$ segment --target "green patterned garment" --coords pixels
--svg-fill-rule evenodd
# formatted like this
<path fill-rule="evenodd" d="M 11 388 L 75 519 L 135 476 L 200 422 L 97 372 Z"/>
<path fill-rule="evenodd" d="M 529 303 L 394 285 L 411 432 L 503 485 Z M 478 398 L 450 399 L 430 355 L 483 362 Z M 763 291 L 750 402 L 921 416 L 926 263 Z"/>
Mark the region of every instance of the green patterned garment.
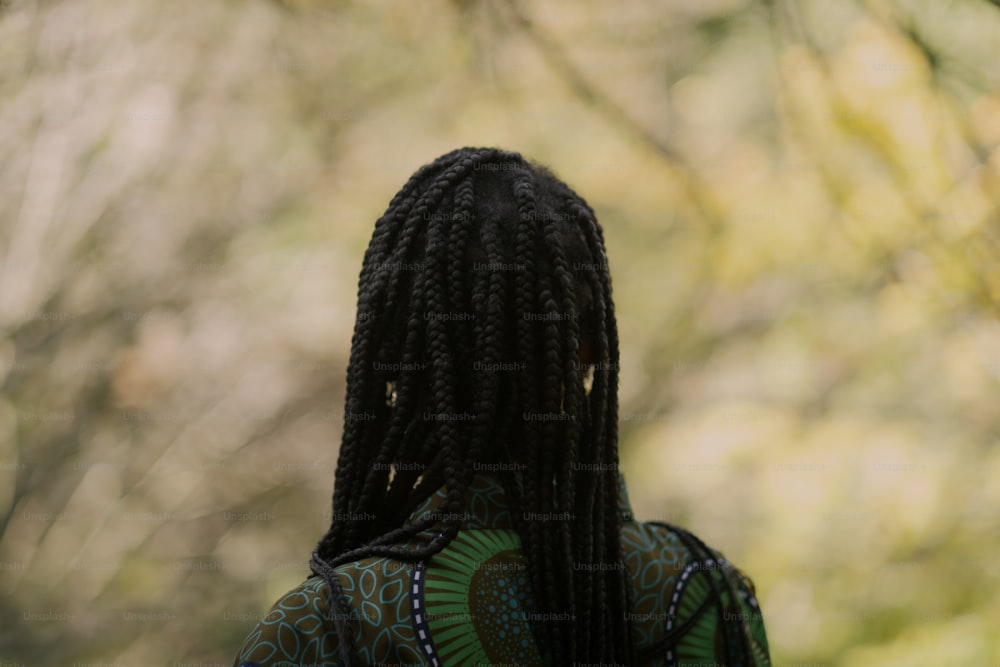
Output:
<path fill-rule="evenodd" d="M 378 556 L 340 566 L 337 571 L 350 606 L 359 662 L 366 665 L 431 665 L 437 667 L 503 665 L 546 665 L 540 652 L 542 620 L 556 620 L 532 613 L 531 589 L 520 544 L 500 483 L 488 475 L 478 475 L 471 486 L 462 530 L 444 550 L 423 563 L 407 563 Z M 719 554 L 682 529 L 666 524 L 634 521 L 623 482 L 619 505 L 624 518 L 623 543 L 633 586 L 634 611 L 631 618 L 637 664 L 670 667 L 754 667 L 771 665 L 764 625 L 752 582 Z M 282 597 L 246 638 L 233 667 L 333 667 L 339 664 L 338 639 L 329 612 L 327 583 L 315 575 Z M 435 510 L 446 500 L 443 488 L 426 500 L 413 516 Z M 731 658 L 747 651 L 753 656 L 749 663 Z M 409 544 L 415 545 L 433 537 L 427 532 Z"/>

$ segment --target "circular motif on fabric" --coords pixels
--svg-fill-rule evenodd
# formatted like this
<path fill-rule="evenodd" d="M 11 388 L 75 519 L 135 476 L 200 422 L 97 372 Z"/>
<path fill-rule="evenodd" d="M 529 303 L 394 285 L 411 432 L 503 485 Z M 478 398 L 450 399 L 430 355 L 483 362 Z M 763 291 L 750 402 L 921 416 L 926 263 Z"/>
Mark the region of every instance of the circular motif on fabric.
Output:
<path fill-rule="evenodd" d="M 673 630 L 679 619 L 692 619 L 706 602 L 716 594 L 710 582 L 711 572 L 717 566 L 714 560 L 695 561 L 686 566 L 680 574 L 668 607 L 666 628 L 668 633 Z M 716 605 L 710 603 L 686 635 L 680 647 L 667 650 L 667 664 L 671 666 L 684 667 L 689 665 L 706 664 L 717 656 L 726 654 L 716 647 L 717 634 L 716 630 L 720 621 Z"/>
<path fill-rule="evenodd" d="M 447 547 L 430 560 L 422 580 L 425 620 L 435 655 L 443 665 L 512 664 L 541 664 L 530 621 L 530 583 L 518 536 L 512 530 L 471 530 L 460 532 Z"/>
<path fill-rule="evenodd" d="M 667 666 L 692 667 L 711 663 L 721 655 L 740 655 L 736 646 L 726 646 L 728 633 L 722 631 L 723 625 L 739 624 L 751 650 L 760 664 L 767 664 L 766 642 L 758 604 L 753 595 L 746 591 L 737 591 L 738 599 L 733 599 L 728 593 L 723 596 L 724 604 L 719 604 L 713 580 L 717 586 L 722 586 L 725 576 L 735 574 L 734 568 L 722 558 L 691 562 L 680 574 L 669 604 L 666 629 L 668 633 L 681 621 L 698 617 L 678 646 L 667 651 Z M 704 604 L 708 606 L 698 615 Z"/>

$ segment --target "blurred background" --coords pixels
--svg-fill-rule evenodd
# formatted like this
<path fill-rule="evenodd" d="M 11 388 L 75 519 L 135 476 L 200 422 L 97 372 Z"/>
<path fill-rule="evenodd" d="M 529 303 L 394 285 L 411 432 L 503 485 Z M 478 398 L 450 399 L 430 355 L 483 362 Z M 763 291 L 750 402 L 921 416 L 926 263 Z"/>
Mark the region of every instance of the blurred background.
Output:
<path fill-rule="evenodd" d="M 328 524 L 358 274 L 374 221 L 415 168 L 460 145 L 500 145 L 547 164 L 593 204 L 606 232 L 622 336 L 621 451 L 637 516 L 685 524 L 754 577 L 779 667 L 1000 665 L 1000 148 L 1000 6 L 985 0 L 674 0 L 611 2 L 580 0 L 451 2 L 11 0 L 0 4 L 0 659 L 3 665 L 228 665 L 241 640 L 279 595 L 306 578 L 310 551 Z"/>

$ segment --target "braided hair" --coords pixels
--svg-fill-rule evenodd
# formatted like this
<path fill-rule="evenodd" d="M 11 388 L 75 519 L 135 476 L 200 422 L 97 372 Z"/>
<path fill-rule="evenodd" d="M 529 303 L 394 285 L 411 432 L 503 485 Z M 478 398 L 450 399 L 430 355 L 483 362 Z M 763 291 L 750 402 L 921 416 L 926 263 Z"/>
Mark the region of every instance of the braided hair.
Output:
<path fill-rule="evenodd" d="M 314 551 L 310 567 L 328 583 L 343 663 L 356 664 L 356 642 L 347 601 L 334 570 L 340 565 L 376 555 L 411 562 L 427 560 L 456 536 L 470 483 L 477 469 L 497 469 L 522 543 L 538 618 L 544 618 L 540 650 L 549 663 L 595 662 L 632 663 L 629 617 L 631 588 L 621 546 L 617 436 L 618 337 L 602 231 L 590 206 L 546 168 L 527 162 L 519 153 L 487 148 L 464 148 L 448 153 L 414 173 L 376 224 L 360 275 L 357 314 L 347 375 L 344 428 L 336 472 L 332 524 Z M 443 485 L 447 496 L 438 512 L 411 518 L 412 509 Z M 430 539 L 399 545 L 427 530 Z"/>

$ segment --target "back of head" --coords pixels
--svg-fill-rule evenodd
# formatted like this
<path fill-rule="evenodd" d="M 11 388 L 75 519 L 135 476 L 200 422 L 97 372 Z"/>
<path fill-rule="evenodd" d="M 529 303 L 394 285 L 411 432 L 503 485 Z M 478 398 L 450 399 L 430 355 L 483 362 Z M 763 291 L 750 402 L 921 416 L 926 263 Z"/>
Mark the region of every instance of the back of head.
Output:
<path fill-rule="evenodd" d="M 409 560 L 425 559 L 444 548 L 456 535 L 469 483 L 478 470 L 495 470 L 504 487 L 529 568 L 536 610 L 545 621 L 546 653 L 556 665 L 577 661 L 630 662 L 628 574 L 621 560 L 617 436 L 618 339 L 602 233 L 590 206 L 545 168 L 526 162 L 519 154 L 495 149 L 465 148 L 451 152 L 417 171 L 393 199 L 375 227 L 360 276 L 357 316 L 348 371 L 344 429 L 335 482 L 334 515 L 358 520 L 335 520 L 314 553 L 313 570 L 328 580 L 336 598 L 339 587 L 332 569 L 340 564 L 376 554 Z M 410 521 L 409 509 L 443 484 L 448 498 L 439 514 Z M 438 537 L 416 552 L 398 546 L 401 541 L 431 527 Z M 577 566 L 599 562 L 610 567 Z"/>

